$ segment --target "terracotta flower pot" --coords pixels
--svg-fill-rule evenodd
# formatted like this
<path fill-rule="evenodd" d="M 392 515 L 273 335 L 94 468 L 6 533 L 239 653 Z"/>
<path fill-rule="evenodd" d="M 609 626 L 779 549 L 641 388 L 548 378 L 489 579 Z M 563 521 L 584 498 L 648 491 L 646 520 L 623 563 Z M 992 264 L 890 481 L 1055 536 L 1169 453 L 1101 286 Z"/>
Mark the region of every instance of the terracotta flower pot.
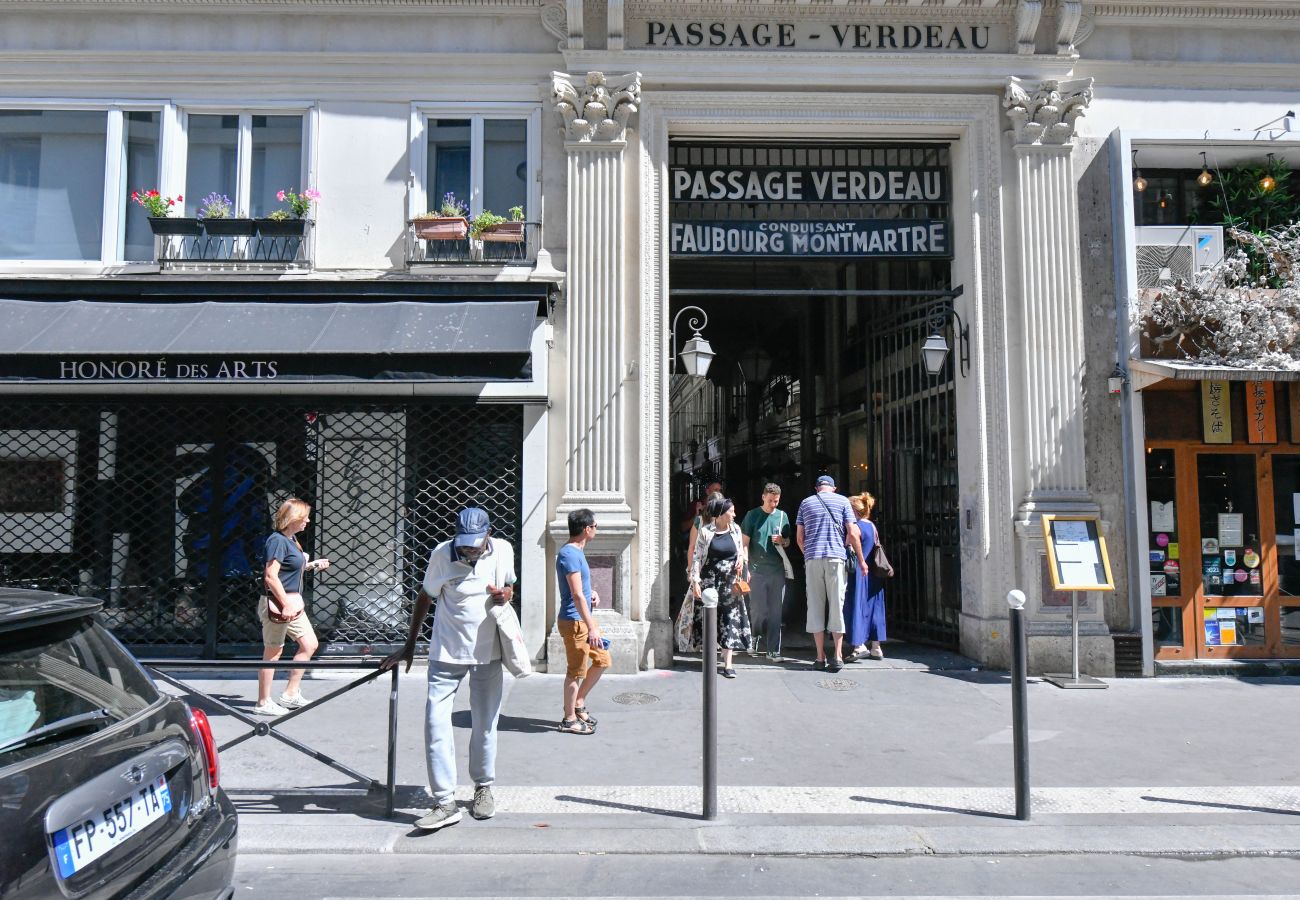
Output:
<path fill-rule="evenodd" d="M 463 217 L 436 217 L 418 219 L 413 222 L 417 238 L 434 241 L 457 240 L 465 240 L 468 235 L 468 220 Z"/>
<path fill-rule="evenodd" d="M 509 242 L 518 243 L 524 241 L 524 222 L 507 222 L 485 227 L 480 235 L 481 240 L 488 242 Z"/>

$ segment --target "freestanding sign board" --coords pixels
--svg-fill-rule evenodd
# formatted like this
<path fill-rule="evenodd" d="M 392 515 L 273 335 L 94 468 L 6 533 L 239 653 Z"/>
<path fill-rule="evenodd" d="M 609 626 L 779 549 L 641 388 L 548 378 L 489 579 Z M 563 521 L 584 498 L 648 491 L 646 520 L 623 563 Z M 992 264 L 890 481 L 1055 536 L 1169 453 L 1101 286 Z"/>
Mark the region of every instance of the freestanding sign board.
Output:
<path fill-rule="evenodd" d="M 1050 574 L 1054 589 L 1071 592 L 1072 670 L 1070 674 L 1050 673 L 1044 676 L 1046 680 L 1062 688 L 1077 689 L 1084 688 L 1103 689 L 1108 686 L 1102 681 L 1079 673 L 1079 637 L 1078 596 L 1081 591 L 1101 592 L 1114 590 L 1113 576 L 1099 520 L 1095 517 L 1049 515 L 1041 516 Z"/>

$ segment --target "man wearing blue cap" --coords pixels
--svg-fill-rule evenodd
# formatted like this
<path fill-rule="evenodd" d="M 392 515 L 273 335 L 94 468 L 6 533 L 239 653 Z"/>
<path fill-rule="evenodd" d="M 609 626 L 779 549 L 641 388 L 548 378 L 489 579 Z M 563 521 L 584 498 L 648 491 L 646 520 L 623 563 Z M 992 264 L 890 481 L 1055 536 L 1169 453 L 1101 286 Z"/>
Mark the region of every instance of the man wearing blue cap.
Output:
<path fill-rule="evenodd" d="M 845 626 L 843 609 L 847 580 L 846 566 L 847 556 L 846 544 L 855 551 L 861 576 L 865 579 L 867 571 L 861 545 L 861 537 L 848 499 L 835 492 L 835 481 L 829 474 L 816 478 L 815 493 L 801 502 L 796 520 L 796 541 L 805 558 L 807 613 L 807 631 L 813 635 L 816 651 L 815 669 L 837 672 L 843 667 L 842 645 Z M 834 645 L 834 659 L 828 662 L 825 651 L 824 632 L 831 631 Z"/>
<path fill-rule="evenodd" d="M 476 786 L 469 813 L 476 819 L 488 819 L 496 812 L 491 787 L 495 780 L 497 724 L 503 700 L 504 677 L 495 621 L 488 613 L 491 606 L 511 602 L 516 577 L 512 545 L 491 537 L 489 516 L 480 508 L 466 508 L 458 514 L 454 539 L 440 543 L 432 550 L 405 646 L 385 659 L 379 668 L 384 671 L 404 662 L 409 673 L 415 645 L 433 599 L 438 598 L 429 645 L 428 696 L 426 707 L 427 768 L 434 808 L 414 825 L 430 832 L 461 821 L 462 814 L 455 801 L 456 771 L 452 714 L 456 691 L 467 674 L 470 679 L 472 728 L 468 770 Z"/>

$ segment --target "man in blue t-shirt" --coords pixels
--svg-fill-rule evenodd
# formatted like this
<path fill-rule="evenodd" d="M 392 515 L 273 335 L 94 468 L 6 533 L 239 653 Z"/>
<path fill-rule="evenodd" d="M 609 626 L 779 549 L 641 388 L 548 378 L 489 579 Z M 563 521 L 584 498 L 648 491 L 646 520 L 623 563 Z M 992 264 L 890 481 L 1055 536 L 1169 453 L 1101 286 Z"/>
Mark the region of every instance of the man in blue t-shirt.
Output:
<path fill-rule="evenodd" d="M 596 526 L 593 512 L 588 509 L 577 509 L 568 514 L 569 540 L 558 552 L 555 563 L 560 599 L 557 627 L 566 648 L 567 671 L 563 687 L 563 715 L 559 731 L 576 734 L 592 734 L 597 721 L 587 712 L 586 698 L 611 663 L 608 646 L 591 612 L 600 600 L 591 587 L 590 571 L 584 552 L 587 542 L 595 536 Z"/>
<path fill-rule="evenodd" d="M 842 645 L 845 626 L 843 609 L 847 580 L 846 566 L 847 556 L 846 544 L 855 551 L 861 578 L 867 578 L 867 570 L 861 547 L 861 537 L 848 499 L 835 492 L 835 480 L 827 474 L 816 478 L 815 493 L 801 502 L 796 520 L 796 541 L 805 558 L 807 613 L 807 631 L 813 635 L 816 651 L 815 669 L 836 672 L 843 668 Z M 824 633 L 831 631 L 834 645 L 834 658 L 828 662 L 824 645 Z"/>

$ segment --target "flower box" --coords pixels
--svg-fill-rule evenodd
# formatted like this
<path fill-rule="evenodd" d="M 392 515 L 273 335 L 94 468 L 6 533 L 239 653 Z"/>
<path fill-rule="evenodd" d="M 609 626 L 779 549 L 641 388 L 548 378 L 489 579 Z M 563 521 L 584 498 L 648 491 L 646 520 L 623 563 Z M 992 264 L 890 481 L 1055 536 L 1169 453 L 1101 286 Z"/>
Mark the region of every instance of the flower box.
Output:
<path fill-rule="evenodd" d="M 148 217 L 152 233 L 159 236 L 198 236 L 201 232 L 202 226 L 201 221 L 195 218 Z"/>
<path fill-rule="evenodd" d="M 416 237 L 421 239 L 433 241 L 466 240 L 468 234 L 468 220 L 463 217 L 432 217 L 413 220 Z"/>
<path fill-rule="evenodd" d="M 480 234 L 480 239 L 485 242 L 504 242 L 519 243 L 524 241 L 524 222 L 506 222 L 485 227 Z"/>
<path fill-rule="evenodd" d="M 206 234 L 213 236 L 251 236 L 254 232 L 254 220 L 245 218 L 207 218 L 202 221 Z"/>
<path fill-rule="evenodd" d="M 280 219 L 261 218 L 253 220 L 258 236 L 271 238 L 280 237 L 303 237 L 308 226 L 309 219 Z"/>

